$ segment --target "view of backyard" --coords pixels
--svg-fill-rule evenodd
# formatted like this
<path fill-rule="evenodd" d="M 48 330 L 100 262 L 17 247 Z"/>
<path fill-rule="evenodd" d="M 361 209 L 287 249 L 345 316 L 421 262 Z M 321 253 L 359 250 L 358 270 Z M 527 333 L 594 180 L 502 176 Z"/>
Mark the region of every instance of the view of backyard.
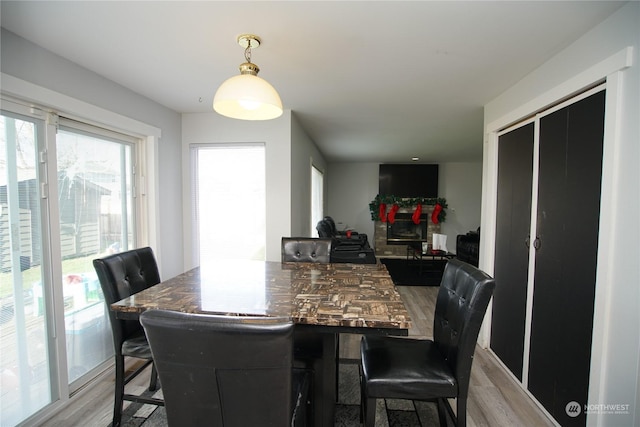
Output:
<path fill-rule="evenodd" d="M 15 425 L 59 398 L 60 385 L 67 386 L 71 392 L 81 388 L 114 354 L 107 309 L 92 261 L 97 257 L 118 252 L 134 245 L 135 227 L 134 221 L 132 139 L 121 140 L 101 129 L 94 129 L 96 133 L 76 129 L 74 122 L 61 120 L 55 131 L 55 155 L 47 158 L 43 138 L 44 132 L 40 122 L 5 115 L 4 110 L 0 120 L 0 383 L 0 425 Z M 59 242 L 52 247 L 47 247 L 52 241 Z M 54 276 L 46 269 L 51 265 Z M 56 235 L 51 241 L 46 236 Z M 54 181 L 53 187 L 45 184 Z"/>
<path fill-rule="evenodd" d="M 3 417 L 16 406 L 21 398 L 19 381 L 20 369 L 27 369 L 31 385 L 31 394 L 49 394 L 48 361 L 49 357 L 46 339 L 45 324 L 42 319 L 45 313 L 40 277 L 40 267 L 36 266 L 22 272 L 24 287 L 23 307 L 16 307 L 13 296 L 11 273 L 0 273 L 0 287 L 2 306 L 0 321 L 0 368 L 2 387 L 1 397 Z M 101 290 L 91 262 L 99 255 L 92 255 L 63 261 L 64 271 L 72 271 L 76 273 L 64 275 L 64 300 L 65 336 L 69 367 L 68 372 L 70 383 L 105 360 L 103 354 L 112 352 L 112 343 Z M 16 336 L 16 310 L 22 309 L 24 326 L 26 333 L 24 337 Z M 26 368 L 23 363 L 25 355 L 20 353 L 21 346 L 26 352 Z M 26 336 L 26 342 L 19 344 Z"/>

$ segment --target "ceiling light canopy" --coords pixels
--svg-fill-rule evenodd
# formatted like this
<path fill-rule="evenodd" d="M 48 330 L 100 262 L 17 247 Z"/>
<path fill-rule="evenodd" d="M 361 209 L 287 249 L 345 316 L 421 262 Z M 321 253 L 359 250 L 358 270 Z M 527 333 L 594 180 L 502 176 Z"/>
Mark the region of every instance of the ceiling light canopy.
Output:
<path fill-rule="evenodd" d="M 282 115 L 283 109 L 281 100 L 276 90 L 265 80 L 257 76 L 259 67 L 251 62 L 251 49 L 259 47 L 261 41 L 259 37 L 251 34 L 239 35 L 237 40 L 239 45 L 245 48 L 245 62 L 238 67 L 241 74 L 228 79 L 218 88 L 213 101 L 213 109 L 219 114 L 232 118 L 246 120 L 267 120 L 276 118 Z"/>

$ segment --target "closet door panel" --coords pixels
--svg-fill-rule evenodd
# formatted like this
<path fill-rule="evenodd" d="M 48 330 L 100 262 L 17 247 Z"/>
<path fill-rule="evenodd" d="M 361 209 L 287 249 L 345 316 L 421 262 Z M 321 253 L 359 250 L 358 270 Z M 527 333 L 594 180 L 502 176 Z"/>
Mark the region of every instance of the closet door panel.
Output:
<path fill-rule="evenodd" d="M 564 249 L 563 222 L 556 219 L 562 217 L 564 193 L 565 193 L 564 172 L 567 124 L 566 109 L 540 119 L 539 185 L 537 221 L 537 239 L 536 264 L 533 306 L 528 388 L 546 409 L 556 417 L 551 409 L 554 403 L 558 356 L 565 343 L 559 342 L 557 329 L 562 327 L 563 317 L 560 306 L 563 292 L 561 278 L 564 260 L 562 253 Z"/>
<path fill-rule="evenodd" d="M 534 123 L 530 123 L 499 137 L 497 217 L 495 264 L 494 276 L 497 284 L 493 297 L 491 347 L 496 354 L 518 379 L 522 380 L 528 270 L 528 247 L 526 243 L 530 228 L 533 161 Z"/>
<path fill-rule="evenodd" d="M 604 92 L 599 92 L 542 118 L 540 122 L 539 181 L 537 223 L 538 248 L 536 254 L 529 368 L 529 389 L 550 413 L 563 425 L 585 425 L 587 416 L 569 417 L 566 413 L 566 405 L 573 400 L 583 406 L 587 401 L 592 333 L 602 165 L 602 148 L 604 124 Z"/>

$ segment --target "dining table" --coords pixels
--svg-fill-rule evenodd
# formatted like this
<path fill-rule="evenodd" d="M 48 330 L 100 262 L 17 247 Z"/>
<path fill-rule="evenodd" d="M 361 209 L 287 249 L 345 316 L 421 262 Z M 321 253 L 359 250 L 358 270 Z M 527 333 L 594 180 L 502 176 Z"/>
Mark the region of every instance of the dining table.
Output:
<path fill-rule="evenodd" d="M 322 345 L 322 374 L 314 379 L 314 426 L 333 426 L 337 392 L 336 365 L 339 334 L 377 334 L 407 336 L 411 324 L 409 314 L 384 264 L 310 263 L 219 259 L 207 261 L 192 269 L 112 304 L 111 308 L 120 319 L 137 319 L 145 310 L 156 309 L 193 313 L 238 316 L 283 316 L 291 318 L 297 331 L 319 338 Z"/>

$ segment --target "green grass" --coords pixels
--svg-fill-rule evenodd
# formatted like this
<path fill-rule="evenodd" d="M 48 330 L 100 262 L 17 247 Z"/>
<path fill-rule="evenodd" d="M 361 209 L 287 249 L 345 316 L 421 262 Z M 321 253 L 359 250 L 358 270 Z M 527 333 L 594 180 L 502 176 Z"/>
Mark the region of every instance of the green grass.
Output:
<path fill-rule="evenodd" d="M 99 255 L 87 255 L 89 256 L 68 259 L 62 261 L 63 274 L 78 273 L 89 273 L 93 274 L 94 270 L 92 262 Z M 42 281 L 41 266 L 36 266 L 22 272 L 23 290 L 30 290 L 37 283 Z M 13 295 L 13 276 L 11 272 L 0 273 L 0 298 L 4 298 Z"/>

